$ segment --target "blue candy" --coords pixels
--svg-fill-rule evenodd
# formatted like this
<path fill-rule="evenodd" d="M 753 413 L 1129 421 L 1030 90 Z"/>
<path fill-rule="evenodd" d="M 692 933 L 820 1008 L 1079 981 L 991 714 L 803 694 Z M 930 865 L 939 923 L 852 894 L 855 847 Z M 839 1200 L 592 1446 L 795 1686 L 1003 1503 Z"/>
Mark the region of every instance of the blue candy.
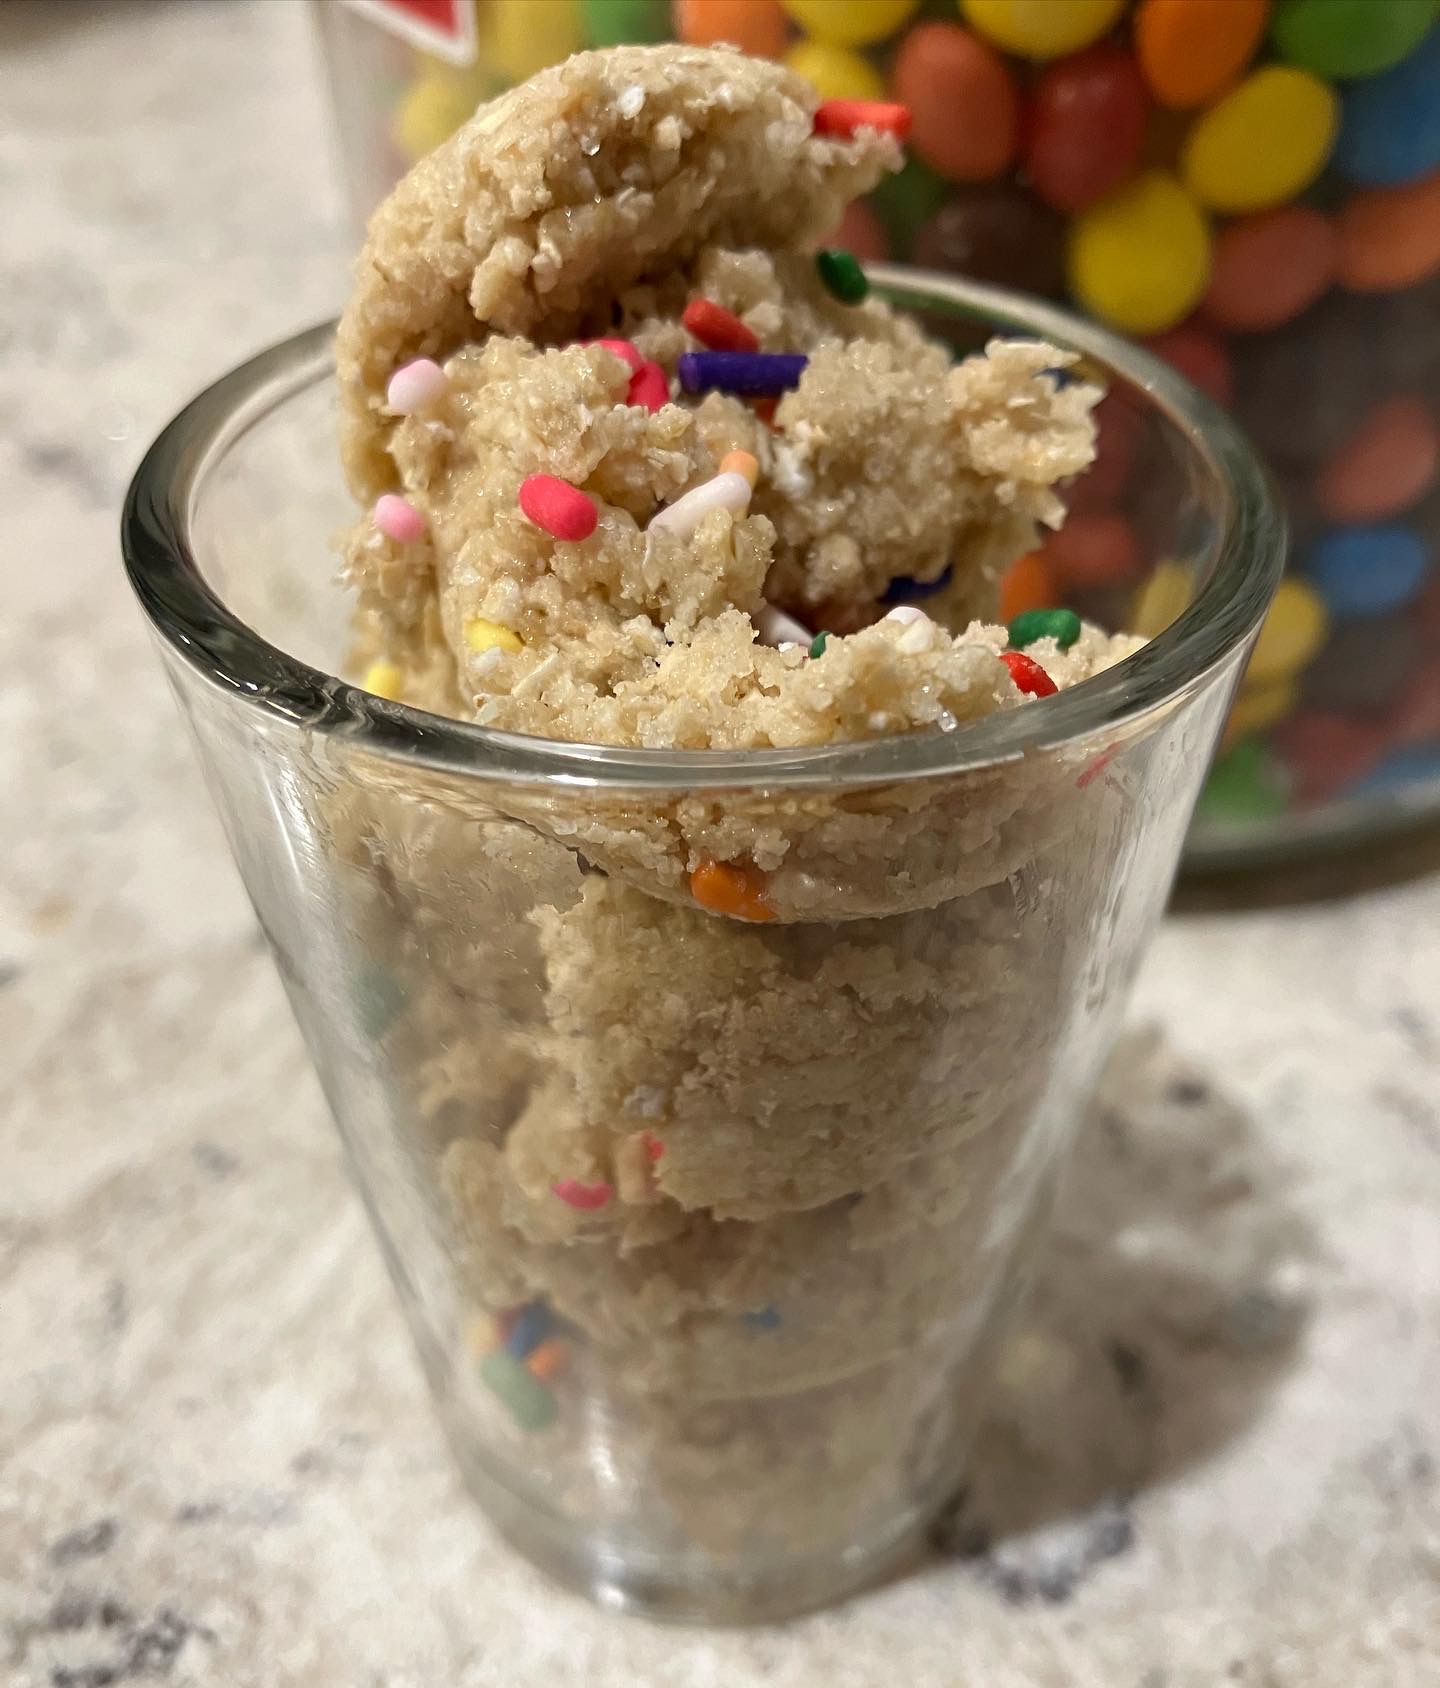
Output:
<path fill-rule="evenodd" d="M 723 351 L 705 351 L 682 354 L 678 360 L 677 369 L 682 389 L 688 393 L 716 390 L 749 396 L 773 396 L 795 388 L 809 360 L 805 354 L 775 354 Z"/>
<path fill-rule="evenodd" d="M 1430 564 L 1425 543 L 1411 530 L 1396 523 L 1329 530 L 1314 546 L 1305 560 L 1305 570 L 1336 620 L 1390 613 L 1405 606 L 1420 589 Z"/>
<path fill-rule="evenodd" d="M 542 1300 L 525 1305 L 516 1316 L 505 1341 L 505 1351 L 516 1358 L 523 1360 L 538 1347 L 553 1327 L 554 1321 L 549 1309 Z"/>
<path fill-rule="evenodd" d="M 1331 162 L 1355 183 L 1384 187 L 1410 182 L 1440 166 L 1440 29 L 1438 25 L 1413 53 L 1382 75 L 1350 84 L 1343 95 L 1341 123 Z"/>
<path fill-rule="evenodd" d="M 1359 796 L 1386 796 L 1402 794 L 1413 786 L 1440 784 L 1440 743 L 1432 742 L 1406 747 L 1392 754 L 1351 787 L 1351 794 Z"/>

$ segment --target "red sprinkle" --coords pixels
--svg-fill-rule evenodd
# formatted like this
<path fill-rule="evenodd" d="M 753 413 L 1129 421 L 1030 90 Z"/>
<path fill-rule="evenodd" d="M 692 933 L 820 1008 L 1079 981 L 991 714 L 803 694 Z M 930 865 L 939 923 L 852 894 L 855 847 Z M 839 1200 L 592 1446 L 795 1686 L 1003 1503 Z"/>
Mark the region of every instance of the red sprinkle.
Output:
<path fill-rule="evenodd" d="M 553 1194 L 572 1208 L 583 1211 L 599 1210 L 609 1203 L 614 1193 L 612 1186 L 604 1182 L 586 1184 L 574 1179 L 561 1179 L 552 1185 Z"/>
<path fill-rule="evenodd" d="M 664 1144 L 648 1132 L 642 1134 L 646 1152 L 651 1163 L 658 1162 L 664 1153 Z"/>
<path fill-rule="evenodd" d="M 845 99 L 823 100 L 814 114 L 813 129 L 816 134 L 849 138 L 862 128 L 872 128 L 894 134 L 901 142 L 908 136 L 912 122 L 912 112 L 902 104 Z"/>
<path fill-rule="evenodd" d="M 775 397 L 764 397 L 754 401 L 752 407 L 756 417 L 769 427 L 774 428 L 779 399 Z"/>
<path fill-rule="evenodd" d="M 1113 744 L 1100 753 L 1077 778 L 1075 783 L 1078 788 L 1085 788 L 1103 773 L 1122 748 L 1117 744 Z"/>
<path fill-rule="evenodd" d="M 739 317 L 710 300 L 698 297 L 688 304 L 682 316 L 682 325 L 693 337 L 709 350 L 752 352 L 759 351 L 759 338 Z"/>
<path fill-rule="evenodd" d="M 607 337 L 597 339 L 589 343 L 604 347 L 625 362 L 632 372 L 637 373 L 644 367 L 644 360 L 642 355 L 632 342 L 623 338 Z"/>
<path fill-rule="evenodd" d="M 598 513 L 594 502 L 588 495 L 564 480 L 545 474 L 531 474 L 522 482 L 519 491 L 519 504 L 522 511 L 536 525 L 560 540 L 582 540 L 594 533 L 598 520 Z"/>
<path fill-rule="evenodd" d="M 1033 659 L 1019 651 L 1005 651 L 1000 654 L 1000 659 L 1006 666 L 1014 683 L 1021 692 L 1038 698 L 1056 694 L 1059 689 L 1041 665 Z"/>
<path fill-rule="evenodd" d="M 658 362 L 648 360 L 643 362 L 638 370 L 632 375 L 627 392 L 626 404 L 642 406 L 653 414 L 670 401 L 669 384 L 665 371 Z"/>

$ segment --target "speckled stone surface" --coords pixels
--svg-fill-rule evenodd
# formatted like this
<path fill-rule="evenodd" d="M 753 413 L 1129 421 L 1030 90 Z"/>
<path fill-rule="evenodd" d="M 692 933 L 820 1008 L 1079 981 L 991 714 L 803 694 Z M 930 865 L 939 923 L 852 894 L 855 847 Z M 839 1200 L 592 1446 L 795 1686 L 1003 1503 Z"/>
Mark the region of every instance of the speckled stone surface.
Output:
<path fill-rule="evenodd" d="M 553 1589 L 498 1543 L 454 1479 L 321 1102 L 117 563 L 115 511 L 139 449 L 184 397 L 247 352 L 331 310 L 343 287 L 339 222 L 304 10 L 292 0 L 12 4 L 0 8 L 6 82 L 0 472 L 5 495 L 0 771 L 9 819 L 0 849 L 0 1045 L 5 1049 L 0 1234 L 0 1680 L 16 1688 L 158 1683 L 254 1688 L 478 1688 L 483 1685 L 847 1688 L 1403 1688 L 1440 1681 L 1440 887 L 1433 876 L 1307 906 L 1172 917 L 1139 984 L 1128 1040 L 1090 1125 L 1032 1317 L 1012 1349 L 972 1493 L 941 1528 L 927 1569 L 835 1612 L 758 1633 L 674 1632 L 603 1614 Z"/>

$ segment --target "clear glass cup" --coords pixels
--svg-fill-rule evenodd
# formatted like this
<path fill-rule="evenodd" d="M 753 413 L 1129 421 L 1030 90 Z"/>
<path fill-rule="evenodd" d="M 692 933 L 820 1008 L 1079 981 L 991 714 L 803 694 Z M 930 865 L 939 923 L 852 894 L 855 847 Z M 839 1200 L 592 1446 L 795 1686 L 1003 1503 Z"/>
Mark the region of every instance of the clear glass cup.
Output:
<path fill-rule="evenodd" d="M 504 1533 L 537 1563 L 607 1603 L 680 1619 L 772 1619 L 832 1600 L 905 1562 L 960 1481 L 995 1348 L 1028 1277 L 1085 1096 L 1174 873 L 1187 822 L 1236 681 L 1281 569 L 1283 530 L 1251 453 L 1226 417 L 1145 354 L 1049 307 L 922 272 L 876 269 L 877 286 L 963 350 L 998 332 L 1040 336 L 1078 351 L 1085 372 L 1106 382 L 1142 463 L 1128 514 L 1166 561 L 1114 617 L 1155 635 L 1139 653 L 1073 691 L 945 733 L 782 752 L 666 754 L 508 736 L 385 702 L 341 678 L 349 622 L 329 539 L 350 512 L 335 458 L 329 327 L 267 351 L 203 394 L 166 429 L 139 469 L 124 514 L 125 557 L 343 1137 L 451 1441 L 471 1487 Z M 686 875 L 703 856 L 732 859 L 740 839 L 787 880 L 787 905 L 816 913 L 763 924 L 711 914 L 692 900 Z"/>

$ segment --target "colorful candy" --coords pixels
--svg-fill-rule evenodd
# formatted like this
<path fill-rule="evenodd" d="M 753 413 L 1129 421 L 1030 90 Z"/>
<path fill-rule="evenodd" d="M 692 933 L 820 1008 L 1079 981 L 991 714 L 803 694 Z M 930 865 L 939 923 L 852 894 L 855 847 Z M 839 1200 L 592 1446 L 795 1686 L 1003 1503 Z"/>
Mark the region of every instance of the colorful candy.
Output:
<path fill-rule="evenodd" d="M 1434 0 L 1281 0 L 1274 17 L 1271 36 L 1281 57 L 1325 77 L 1352 78 L 1372 76 L 1405 58 L 1421 41 L 1435 16 Z"/>
<path fill-rule="evenodd" d="M 1072 212 L 1087 208 L 1121 185 L 1134 171 L 1145 140 L 1149 102 L 1135 57 L 1116 44 L 1100 44 L 1047 66 L 1033 88 L 1027 111 L 1023 166 L 1037 196 L 1059 211 Z"/>
<path fill-rule="evenodd" d="M 902 250 L 909 250 L 917 230 L 946 202 L 948 191 L 947 184 L 919 160 L 912 156 L 907 158 L 900 171 L 883 179 L 869 197 L 877 208 L 892 241 Z"/>
<path fill-rule="evenodd" d="M 1277 726 L 1273 740 L 1289 772 L 1296 795 L 1305 802 L 1327 802 L 1360 779 L 1373 767 L 1383 749 L 1383 739 L 1374 726 L 1319 709 L 1298 714 Z"/>
<path fill-rule="evenodd" d="M 1143 559 L 1133 530 L 1125 518 L 1115 513 L 1073 513 L 1056 533 L 1048 537 L 1041 549 L 1044 559 L 1064 586 L 1077 591 L 1127 583 L 1143 570 Z"/>
<path fill-rule="evenodd" d="M 697 298 L 690 301 L 682 314 L 682 325 L 690 335 L 708 349 L 717 351 L 758 352 L 760 343 L 758 337 L 738 316 L 709 299 Z"/>
<path fill-rule="evenodd" d="M 613 1186 L 604 1180 L 588 1183 L 572 1178 L 556 1180 L 551 1186 L 552 1192 L 558 1199 L 577 1211 L 597 1211 L 607 1206 L 614 1196 Z"/>
<path fill-rule="evenodd" d="M 1289 66 L 1269 65 L 1254 72 L 1197 119 L 1185 142 L 1181 163 L 1182 177 L 1195 198 L 1211 209 L 1228 214 L 1263 210 L 1293 197 L 1310 184 L 1323 168 L 1335 138 L 1339 106 L 1332 88 L 1307 72 Z"/>
<path fill-rule="evenodd" d="M 1263 34 L 1267 15 L 1267 0 L 1143 0 L 1134 16 L 1135 48 L 1144 76 L 1156 100 L 1163 106 L 1187 110 L 1212 103 L 1232 85 L 1252 58 Z"/>
<path fill-rule="evenodd" d="M 489 0 L 477 10 L 480 63 L 509 82 L 522 82 L 541 69 L 578 51 L 584 45 L 580 14 L 573 0 Z"/>
<path fill-rule="evenodd" d="M 410 415 L 425 409 L 434 404 L 448 390 L 448 380 L 443 369 L 431 359 L 419 358 L 406 363 L 392 375 L 387 386 L 387 404 L 391 411 L 401 415 Z"/>
<path fill-rule="evenodd" d="M 1337 218 L 1340 243 L 1338 277 L 1343 286 L 1357 292 L 1389 292 L 1413 286 L 1440 272 L 1440 169 L 1410 184 L 1357 192 L 1341 209 Z"/>
<path fill-rule="evenodd" d="M 497 1349 L 483 1356 L 477 1367 L 480 1378 L 504 1405 L 521 1428 L 532 1431 L 547 1429 L 554 1421 L 558 1410 L 554 1395 L 527 1368 L 524 1363 L 502 1349 Z"/>
<path fill-rule="evenodd" d="M 1222 737 L 1222 747 L 1227 747 L 1241 739 L 1270 727 L 1292 714 L 1298 701 L 1300 689 L 1298 679 L 1290 677 L 1259 686 L 1244 685 L 1233 703 Z"/>
<path fill-rule="evenodd" d="M 864 45 L 879 41 L 898 30 L 919 4 L 919 0 L 780 0 L 787 13 L 811 35 L 821 42 L 843 46 Z"/>
<path fill-rule="evenodd" d="M 991 184 L 958 189 L 915 235 L 913 253 L 917 264 L 951 271 L 974 280 L 1007 286 L 1051 298 L 1063 293 L 1065 278 L 1065 223 L 1061 216 L 1016 186 Z"/>
<path fill-rule="evenodd" d="M 1198 323 L 1189 321 L 1145 341 L 1146 348 L 1176 369 L 1217 404 L 1228 406 L 1234 397 L 1234 380 L 1232 363 L 1222 338 Z"/>
<path fill-rule="evenodd" d="M 716 913 L 753 922 L 765 922 L 775 919 L 774 912 L 767 900 L 768 876 L 754 866 L 704 861 L 690 875 L 691 895 L 700 906 Z"/>
<path fill-rule="evenodd" d="M 674 0 L 675 33 L 684 41 L 696 45 L 734 44 L 753 57 L 780 58 L 786 47 L 786 22 L 778 0 Z"/>
<path fill-rule="evenodd" d="M 630 43 L 659 43 L 669 38 L 670 10 L 667 0 L 581 0 L 583 27 L 587 46 L 606 47 Z"/>
<path fill-rule="evenodd" d="M 714 390 L 753 396 L 777 395 L 797 387 L 808 361 L 807 355 L 717 351 L 682 354 L 678 360 L 677 369 L 682 389 L 691 394 Z"/>
<path fill-rule="evenodd" d="M 1299 206 L 1289 206 L 1236 220 L 1220 231 L 1215 241 L 1210 282 L 1199 309 L 1208 320 L 1232 332 L 1255 332 L 1273 329 L 1301 314 L 1327 290 L 1335 276 L 1340 243 L 1333 224 L 1322 212 Z"/>
<path fill-rule="evenodd" d="M 510 1322 L 504 1338 L 505 1351 L 518 1359 L 524 1360 L 543 1342 L 554 1326 L 554 1318 L 545 1302 L 539 1299 L 521 1307 Z"/>
<path fill-rule="evenodd" d="M 707 516 L 716 510 L 726 510 L 733 516 L 743 515 L 749 506 L 753 485 L 744 473 L 733 469 L 720 473 L 686 493 L 651 519 L 647 532 L 669 532 L 683 539 L 693 535 Z"/>
<path fill-rule="evenodd" d="M 1197 205 L 1177 180 L 1161 170 L 1144 173 L 1072 222 L 1068 269 L 1073 292 L 1087 309 L 1129 333 L 1157 333 L 1183 318 L 1201 297 L 1209 277 L 1210 239 L 1207 224 Z"/>
<path fill-rule="evenodd" d="M 1340 127 L 1332 162 L 1348 179 L 1365 186 L 1391 186 L 1409 182 L 1440 166 L 1440 29 L 1436 29 L 1417 51 L 1381 75 L 1349 86 L 1343 94 Z"/>
<path fill-rule="evenodd" d="M 910 144 L 917 155 L 944 178 L 959 182 L 985 181 L 1005 173 L 1016 154 L 1019 129 L 1019 103 L 1016 85 L 1003 58 L 985 41 L 955 24 L 934 21 L 910 29 L 897 54 L 893 75 L 894 91 L 912 113 Z"/>
<path fill-rule="evenodd" d="M 1286 806 L 1286 785 L 1282 769 L 1262 743 L 1252 737 L 1236 744 L 1218 759 L 1211 771 L 1197 808 L 1197 815 L 1202 821 L 1220 826 L 1269 820 L 1283 813 Z"/>
<path fill-rule="evenodd" d="M 1291 576 L 1282 581 L 1267 613 L 1251 656 L 1246 676 L 1248 684 L 1261 685 L 1291 677 L 1304 668 L 1325 642 L 1329 620 L 1323 600 L 1307 582 Z"/>
<path fill-rule="evenodd" d="M 1008 650 L 1000 653 L 1000 659 L 1007 669 L 1014 684 L 1022 693 L 1039 698 L 1056 694 L 1059 688 L 1040 664 L 1020 651 Z"/>
<path fill-rule="evenodd" d="M 464 636 L 467 649 L 478 655 L 491 650 L 498 650 L 512 654 L 524 649 L 523 641 L 512 629 L 488 619 L 475 617 L 467 621 L 464 628 Z"/>
<path fill-rule="evenodd" d="M 561 1376 L 569 1367 L 571 1357 L 570 1346 L 559 1338 L 551 1338 L 544 1342 L 526 1357 L 525 1364 L 531 1375 L 542 1383 L 551 1383 Z"/>
<path fill-rule="evenodd" d="M 566 541 L 579 541 L 589 537 L 597 527 L 598 513 L 595 501 L 582 491 L 560 478 L 546 474 L 531 474 L 522 481 L 518 497 L 520 508 L 529 520 L 555 538 Z"/>
<path fill-rule="evenodd" d="M 383 494 L 377 500 L 373 514 L 374 525 L 382 534 L 398 543 L 407 544 L 415 543 L 423 538 L 427 530 L 426 520 L 420 511 L 403 498 L 393 494 Z"/>
<path fill-rule="evenodd" d="M 632 376 L 627 389 L 626 404 L 634 406 L 640 406 L 653 414 L 670 401 L 669 383 L 664 367 L 654 360 L 646 360 Z"/>
<path fill-rule="evenodd" d="M 1440 468 L 1440 425 L 1435 410 L 1417 397 L 1402 395 L 1380 402 L 1364 416 L 1355 430 L 1325 462 L 1316 480 L 1315 493 L 1318 509 L 1332 521 L 1350 524 L 1378 521 L 1399 513 L 1419 501 L 1434 483 Z"/>
<path fill-rule="evenodd" d="M 1333 530 L 1323 536 L 1305 555 L 1305 572 L 1320 593 L 1331 615 L 1337 619 L 1388 614 L 1411 602 L 1422 585 L 1429 565 L 1425 543 L 1410 529 L 1393 523 Z"/>
<path fill-rule="evenodd" d="M 1073 52 L 1099 39 L 1114 25 L 1124 7 L 1125 0 L 960 0 L 962 13 L 972 26 L 995 44 L 1027 58 L 1049 59 Z"/>
<path fill-rule="evenodd" d="M 434 64 L 407 89 L 396 108 L 391 123 L 391 138 L 402 158 L 412 164 L 446 140 L 474 111 L 491 90 L 488 80 L 474 69 Z"/>
<path fill-rule="evenodd" d="M 1019 650 L 1043 638 L 1053 639 L 1061 650 L 1066 650 L 1079 639 L 1082 628 L 1080 617 L 1069 609 L 1037 608 L 1020 613 L 1009 621 L 1007 629 L 1008 642 L 1012 648 Z"/>
<path fill-rule="evenodd" d="M 885 92 L 884 79 L 865 58 L 843 46 L 819 40 L 803 40 L 794 44 L 784 57 L 786 65 L 813 85 L 824 99 L 880 100 Z"/>
<path fill-rule="evenodd" d="M 1041 610 L 1054 603 L 1059 594 L 1058 580 L 1052 567 L 1041 551 L 1033 551 L 1023 555 L 1012 564 L 1000 581 L 998 615 L 1001 622 L 1008 624 L 1028 612 Z"/>
<path fill-rule="evenodd" d="M 903 104 L 845 99 L 826 99 L 817 107 L 813 120 L 814 131 L 817 135 L 850 138 L 861 129 L 870 128 L 890 133 L 903 142 L 910 133 L 912 119 L 909 110 Z"/>
<path fill-rule="evenodd" d="M 363 689 L 375 696 L 393 702 L 399 698 L 403 685 L 403 673 L 396 664 L 381 659 L 368 665 L 362 680 Z"/>
<path fill-rule="evenodd" d="M 816 257 L 816 268 L 818 276 L 828 292 L 842 303 L 855 304 L 863 300 L 869 292 L 869 283 L 860 265 L 850 252 L 835 247 L 820 250 Z"/>

